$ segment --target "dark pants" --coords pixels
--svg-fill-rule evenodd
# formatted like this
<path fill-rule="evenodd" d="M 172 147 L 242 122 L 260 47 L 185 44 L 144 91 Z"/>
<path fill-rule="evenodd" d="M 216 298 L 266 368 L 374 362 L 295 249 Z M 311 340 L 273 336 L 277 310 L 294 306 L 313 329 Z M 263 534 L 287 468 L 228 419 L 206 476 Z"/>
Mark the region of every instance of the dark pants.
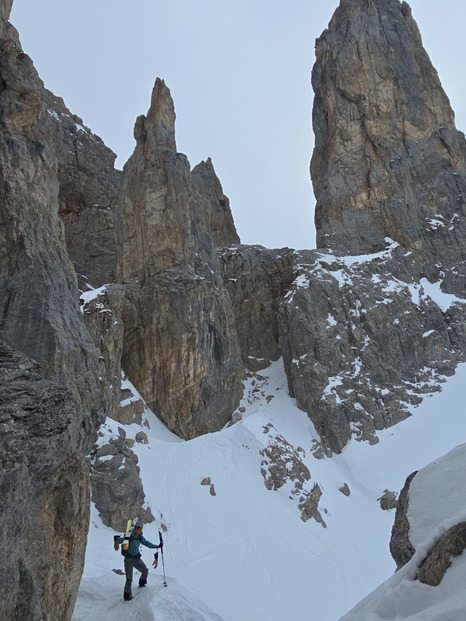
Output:
<path fill-rule="evenodd" d="M 126 581 L 124 589 L 124 593 L 129 593 L 130 595 L 132 591 L 133 567 L 141 573 L 140 580 L 147 580 L 148 573 L 148 569 L 144 562 L 139 558 L 130 558 L 126 557 L 124 561 L 125 570 L 126 576 Z"/>

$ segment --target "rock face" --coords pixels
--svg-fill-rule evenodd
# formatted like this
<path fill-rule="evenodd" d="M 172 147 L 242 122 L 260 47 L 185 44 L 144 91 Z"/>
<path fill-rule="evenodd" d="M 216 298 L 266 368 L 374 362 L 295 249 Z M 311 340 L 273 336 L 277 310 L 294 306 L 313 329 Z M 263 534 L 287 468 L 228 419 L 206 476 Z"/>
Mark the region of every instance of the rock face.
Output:
<path fill-rule="evenodd" d="M 209 157 L 206 161 L 199 164 L 192 170 L 191 179 L 194 195 L 194 201 L 200 203 L 194 208 L 198 212 L 205 211 L 208 221 L 208 228 L 210 231 L 214 247 L 221 248 L 240 243 L 240 239 L 236 231 L 231 212 L 229 200 L 223 193 L 221 185 L 213 167 L 212 161 Z"/>
<path fill-rule="evenodd" d="M 10 15 L 12 6 L 13 4 L 13 0 L 3 0 L 1 4 L 0 5 L 0 18 L 5 21 L 8 20 Z"/>
<path fill-rule="evenodd" d="M 63 226 L 59 218 L 59 155 L 56 149 L 56 121 L 48 110 L 49 98 L 30 60 L 22 51 L 15 29 L 6 21 L 12 2 L 0 3 L 0 306 L 1 370 L 0 374 L 1 454 L 0 484 L 2 491 L 2 520 L 15 526 L 3 531 L 4 555 L 2 583 L 9 586 L 0 604 L 0 617 L 13 620 L 70 619 L 82 570 L 89 517 L 89 470 L 85 460 L 107 408 L 107 395 L 100 385 L 97 354 L 78 307 L 78 291 L 75 271 L 67 253 Z"/>
<path fill-rule="evenodd" d="M 52 619 L 70 619 L 84 562 L 85 542 L 89 518 L 89 500 L 88 469 L 74 441 L 77 405 L 68 389 L 43 378 L 39 365 L 0 341 L 0 430 L 1 446 L 0 487 L 2 495 L 2 519 L 9 527 L 2 529 L 1 542 L 5 557 L 0 570 L 2 584 L 9 585 L 0 601 L 0 618 L 14 621 Z"/>
<path fill-rule="evenodd" d="M 59 215 L 64 225 L 67 253 L 73 263 L 81 288 L 85 282 L 94 287 L 116 281 L 118 260 L 117 243 L 114 225 L 114 208 L 121 189 L 122 173 L 114 169 L 115 154 L 103 144 L 102 140 L 83 125 L 82 120 L 67 109 L 62 100 L 46 90 L 44 94 L 47 113 L 45 119 L 50 127 L 53 148 L 58 159 L 59 207 Z"/>
<path fill-rule="evenodd" d="M 116 420 L 120 420 L 120 404 L 123 397 L 121 393 L 121 359 L 123 347 L 124 329 L 122 318 L 122 313 L 125 301 L 125 287 L 121 285 L 110 284 L 99 290 L 99 294 L 82 304 L 84 322 L 99 354 L 99 376 L 105 378 L 103 384 L 106 388 L 108 406 L 108 415 Z"/>
<path fill-rule="evenodd" d="M 281 346 L 279 339 L 278 309 L 295 276 L 293 268 L 293 251 L 289 249 L 270 250 L 260 246 L 243 246 L 237 245 L 222 251 L 220 258 L 224 286 L 230 296 L 234 310 L 236 331 L 244 365 L 252 371 L 267 367 L 271 361 L 276 360 L 281 356 Z"/>
<path fill-rule="evenodd" d="M 77 306 L 77 290 L 75 273 L 66 251 L 62 226 L 58 217 L 58 201 L 57 158 L 53 148 L 54 140 L 48 120 L 44 90 L 30 59 L 22 52 L 15 29 L 7 22 L 1 21 L 0 67 L 2 80 L 0 134 L 0 158 L 2 173 L 0 193 L 1 222 L 0 243 L 2 250 L 0 257 L 0 293 L 1 315 L 0 334 L 6 342 L 41 363 L 46 375 L 71 388 L 73 395 L 83 406 L 82 412 L 93 413 L 95 420 L 90 425 L 100 422 L 95 414 L 101 407 L 101 396 L 98 381 L 96 352 L 87 332 Z"/>
<path fill-rule="evenodd" d="M 442 281 L 432 284 L 424 277 L 418 263 L 397 244 L 393 244 L 383 252 L 353 257 L 341 257 L 326 251 L 302 251 L 296 262 L 295 279 L 280 309 L 280 340 L 291 393 L 300 407 L 308 413 L 320 434 L 324 448 L 339 453 L 351 435 L 372 442 L 376 441 L 376 431 L 397 423 L 408 415 L 407 405 L 419 403 L 424 394 L 438 389 L 443 376 L 451 374 L 455 364 L 464 359 L 465 329 L 463 318 L 465 305 L 462 299 L 442 293 Z"/>
<path fill-rule="evenodd" d="M 397 0 L 342 0 L 329 25 L 316 44 L 316 61 L 312 79 L 315 95 L 313 116 L 316 140 L 311 169 L 317 201 L 316 216 L 318 246 L 358 254 L 383 250 L 386 236 L 417 255 L 418 259 L 440 257 L 444 263 L 447 256 L 464 259 L 465 137 L 455 129 L 453 113 L 435 70 L 422 46 L 421 38 L 408 5 Z"/>

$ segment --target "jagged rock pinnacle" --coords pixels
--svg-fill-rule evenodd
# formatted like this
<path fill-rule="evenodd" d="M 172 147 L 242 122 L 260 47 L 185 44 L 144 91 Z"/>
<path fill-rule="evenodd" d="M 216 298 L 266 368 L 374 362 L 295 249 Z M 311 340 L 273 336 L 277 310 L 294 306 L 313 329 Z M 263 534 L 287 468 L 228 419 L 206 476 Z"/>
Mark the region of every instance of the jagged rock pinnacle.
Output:
<path fill-rule="evenodd" d="M 163 79 L 157 78 L 153 88 L 150 108 L 146 116 L 141 116 L 137 119 L 134 132 L 137 142 L 144 141 L 149 141 L 150 148 L 161 148 L 176 152 L 175 131 L 175 122 L 176 116 L 173 101 L 169 90 Z"/>

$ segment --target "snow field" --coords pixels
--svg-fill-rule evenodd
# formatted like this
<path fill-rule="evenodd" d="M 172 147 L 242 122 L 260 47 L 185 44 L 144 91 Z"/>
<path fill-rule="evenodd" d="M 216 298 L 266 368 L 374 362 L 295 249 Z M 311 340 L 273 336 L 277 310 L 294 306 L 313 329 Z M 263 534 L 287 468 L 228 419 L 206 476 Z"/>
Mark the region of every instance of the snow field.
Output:
<path fill-rule="evenodd" d="M 408 420 L 379 434 L 380 442 L 372 446 L 352 440 L 340 456 L 316 460 L 310 451 L 317 436 L 310 420 L 287 394 L 283 364 L 279 361 L 245 381 L 243 420 L 228 428 L 185 442 L 175 437 L 148 411 L 149 428 L 143 427 L 149 438 L 149 445 L 135 443 L 147 500 L 157 521 L 144 527 L 144 537 L 156 543 L 160 526 L 164 524 L 165 563 L 169 586 L 162 590 L 162 565 L 149 573 L 150 596 L 144 605 L 158 621 L 169 619 L 222 619 L 226 621 L 291 621 L 310 617 L 315 621 L 335 621 L 387 578 L 399 580 L 388 546 L 395 513 L 382 511 L 377 500 L 386 489 L 399 492 L 407 476 L 453 448 L 465 436 L 464 415 L 460 394 L 466 378 L 466 365 L 459 366 L 457 373 L 444 384 L 443 391 L 425 399 Z M 138 601 L 122 602 L 123 578 L 110 571 L 123 565 L 121 555 L 113 550 L 113 530 L 104 527 L 93 508 L 85 569 L 73 621 L 99 618 L 116 602 L 113 617 Z M 291 482 L 274 492 L 266 489 L 261 471 L 261 450 L 266 447 L 272 433 L 282 435 L 294 448 L 304 448 L 304 461 L 312 474 L 307 489 L 318 483 L 323 492 L 319 505 L 327 529 L 313 520 L 302 522 L 297 497 L 290 498 Z M 128 437 L 134 437 L 141 427 L 134 425 L 124 427 Z M 210 476 L 216 495 L 211 495 L 209 486 L 200 482 Z M 152 553 L 143 547 L 143 558 L 149 567 Z M 356 617 L 360 621 L 366 619 L 405 618 L 395 616 Z M 347 482 L 351 496 L 344 496 L 338 488 Z M 119 424 L 108 419 L 108 426 L 115 434 Z M 93 616 L 86 616 L 89 604 L 93 602 Z M 265 425 L 274 425 L 269 434 L 264 433 Z M 187 602 L 193 603 L 188 614 Z"/>

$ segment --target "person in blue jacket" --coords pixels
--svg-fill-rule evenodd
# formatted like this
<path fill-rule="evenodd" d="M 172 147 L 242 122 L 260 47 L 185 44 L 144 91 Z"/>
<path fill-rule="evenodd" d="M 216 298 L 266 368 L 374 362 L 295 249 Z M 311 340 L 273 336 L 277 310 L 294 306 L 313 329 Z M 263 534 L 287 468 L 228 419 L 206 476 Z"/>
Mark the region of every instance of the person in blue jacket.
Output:
<path fill-rule="evenodd" d="M 141 559 L 140 546 L 143 545 L 149 548 L 156 549 L 162 547 L 152 543 L 144 538 L 142 534 L 143 524 L 139 520 L 135 526 L 129 541 L 129 545 L 127 550 L 120 549 L 124 559 L 124 563 L 126 576 L 126 580 L 124 590 L 124 600 L 128 601 L 132 599 L 132 591 L 133 569 L 137 569 L 141 574 L 139 581 L 139 587 L 145 587 L 147 582 L 148 568 Z M 124 536 L 119 537 L 115 537 L 115 543 L 122 544 L 124 540 Z"/>

